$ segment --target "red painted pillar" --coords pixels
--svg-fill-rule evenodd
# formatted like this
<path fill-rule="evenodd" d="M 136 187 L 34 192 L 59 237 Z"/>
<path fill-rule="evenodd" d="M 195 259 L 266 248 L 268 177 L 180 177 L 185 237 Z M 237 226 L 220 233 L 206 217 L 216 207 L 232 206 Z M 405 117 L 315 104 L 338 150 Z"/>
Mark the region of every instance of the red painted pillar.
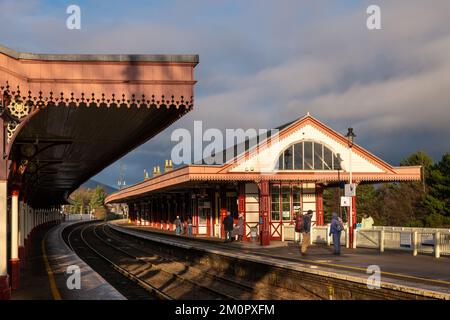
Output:
<path fill-rule="evenodd" d="M 356 218 L 356 196 L 352 197 L 352 226 L 350 227 L 349 234 L 350 246 L 352 249 L 353 241 L 353 230 L 357 229 L 356 228 L 357 221 Z"/>
<path fill-rule="evenodd" d="M 246 223 L 246 219 L 245 200 L 245 183 L 240 183 L 239 185 L 238 204 L 238 210 L 239 214 L 243 214 L 244 218 L 244 222 L 243 227 L 244 228 L 243 235 L 243 239 L 246 240 L 247 240 Z"/>
<path fill-rule="evenodd" d="M 11 297 L 11 293 L 10 280 L 8 275 L 0 275 L 0 300 L 10 300 Z"/>
<path fill-rule="evenodd" d="M 269 213 L 269 180 L 262 180 L 259 185 L 260 197 L 260 244 L 264 246 L 270 245 L 270 236 Z"/>
<path fill-rule="evenodd" d="M 224 189 L 220 189 L 220 216 L 221 229 L 221 233 L 222 239 L 225 239 L 225 232 L 224 228 L 223 221 L 227 215 L 226 198 L 226 192 Z"/>
<path fill-rule="evenodd" d="M 317 226 L 321 226 L 324 225 L 324 219 L 323 200 L 323 187 L 321 186 L 316 185 L 316 224 Z"/>
<path fill-rule="evenodd" d="M 150 226 L 153 227 L 154 227 L 154 219 L 155 221 L 154 217 L 153 204 L 153 200 L 151 200 L 148 205 L 149 212 L 150 216 Z"/>

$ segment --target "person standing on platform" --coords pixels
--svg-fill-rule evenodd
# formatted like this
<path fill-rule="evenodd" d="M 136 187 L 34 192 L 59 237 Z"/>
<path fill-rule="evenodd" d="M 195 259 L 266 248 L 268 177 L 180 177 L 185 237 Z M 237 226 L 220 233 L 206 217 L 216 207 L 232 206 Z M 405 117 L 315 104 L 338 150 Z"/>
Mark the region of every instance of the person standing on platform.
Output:
<path fill-rule="evenodd" d="M 341 233 L 344 228 L 342 223 L 339 219 L 336 212 L 332 212 L 332 218 L 329 235 L 333 237 L 333 242 L 334 250 L 333 254 L 338 255 L 340 255 L 340 250 L 341 246 L 340 243 Z"/>
<path fill-rule="evenodd" d="M 302 236 L 301 249 L 301 254 L 302 256 L 306 255 L 306 251 L 310 243 L 310 239 L 311 221 L 313 215 L 313 211 L 312 210 L 308 210 L 306 214 L 303 217 L 303 227 L 301 231 Z"/>
<path fill-rule="evenodd" d="M 192 220 L 190 216 L 189 216 L 187 220 L 187 235 L 190 236 L 192 235 Z"/>
<path fill-rule="evenodd" d="M 174 222 L 176 227 L 176 235 L 180 235 L 181 231 L 182 223 L 179 217 L 180 216 L 177 216 Z"/>
<path fill-rule="evenodd" d="M 243 213 L 240 213 L 239 216 L 238 221 L 236 227 L 237 230 L 236 233 L 238 236 L 238 241 L 241 242 L 243 241 L 244 229 L 244 217 Z"/>
<path fill-rule="evenodd" d="M 234 222 L 230 212 L 228 211 L 226 216 L 223 221 L 224 228 L 225 232 L 225 242 L 229 242 L 232 241 L 233 223 Z"/>
<path fill-rule="evenodd" d="M 183 219 L 182 224 L 182 233 L 183 235 L 187 235 L 187 231 L 188 225 L 187 219 Z"/>
<path fill-rule="evenodd" d="M 371 229 L 374 223 L 374 222 L 373 218 L 369 215 L 365 213 L 362 219 L 361 224 L 361 228 L 364 229 Z"/>
<path fill-rule="evenodd" d="M 295 216 L 295 229 L 296 237 L 295 235 L 296 242 L 299 242 L 300 240 L 297 241 L 297 234 L 301 233 L 301 232 L 303 228 L 303 216 L 301 212 L 300 213 L 300 209 L 296 209 Z"/>

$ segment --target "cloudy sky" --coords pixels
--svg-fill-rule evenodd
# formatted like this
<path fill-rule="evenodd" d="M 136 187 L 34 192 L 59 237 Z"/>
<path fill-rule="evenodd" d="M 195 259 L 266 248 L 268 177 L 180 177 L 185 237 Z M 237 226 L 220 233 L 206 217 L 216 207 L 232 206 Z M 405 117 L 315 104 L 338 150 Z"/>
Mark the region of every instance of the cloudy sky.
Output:
<path fill-rule="evenodd" d="M 176 127 L 192 128 L 193 120 L 203 120 L 204 128 L 271 128 L 299 117 L 308 112 L 338 131 L 345 133 L 347 127 L 354 126 L 359 144 L 394 165 L 414 151 L 423 150 L 438 160 L 444 152 L 450 152 L 450 0 L 343 1 L 227 0 L 102 1 L 0 0 L 0 43 L 20 51 L 42 53 L 195 53 L 200 55 L 200 63 L 194 71 L 198 83 L 195 88 L 196 104 L 192 112 L 156 137 L 97 175 L 94 179 L 113 186 L 117 184 L 120 162 L 126 165 L 125 179 L 128 185 L 142 180 L 144 167 L 148 170 L 169 158 L 171 149 L 170 134 Z M 74 3 L 81 7 L 82 30 L 69 30 L 65 27 L 66 7 Z M 381 7 L 382 30 L 367 30 L 367 7 L 374 3 Z"/>

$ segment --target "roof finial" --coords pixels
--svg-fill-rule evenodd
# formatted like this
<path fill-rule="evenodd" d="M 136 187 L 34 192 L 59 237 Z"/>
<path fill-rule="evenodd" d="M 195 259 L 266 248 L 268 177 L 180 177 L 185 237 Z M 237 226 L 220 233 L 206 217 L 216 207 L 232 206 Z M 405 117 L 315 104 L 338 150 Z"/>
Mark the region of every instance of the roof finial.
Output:
<path fill-rule="evenodd" d="M 310 112 L 308 110 L 307 115 L 308 116 L 310 116 Z"/>

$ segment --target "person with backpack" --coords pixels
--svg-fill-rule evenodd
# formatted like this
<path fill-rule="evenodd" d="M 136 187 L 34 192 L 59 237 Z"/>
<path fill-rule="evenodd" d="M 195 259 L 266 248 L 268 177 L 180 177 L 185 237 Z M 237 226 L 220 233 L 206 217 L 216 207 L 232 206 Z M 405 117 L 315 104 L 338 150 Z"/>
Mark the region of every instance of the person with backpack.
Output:
<path fill-rule="evenodd" d="M 313 211 L 312 210 L 308 210 L 306 214 L 303 217 L 303 225 L 301 229 L 302 238 L 301 249 L 301 255 L 304 256 L 306 255 L 306 251 L 310 243 L 310 239 L 311 221 L 313 215 Z"/>
<path fill-rule="evenodd" d="M 341 232 L 343 231 L 344 227 L 342 222 L 338 217 L 336 212 L 332 212 L 332 218 L 329 235 L 333 237 L 333 242 L 334 250 L 333 254 L 338 255 L 340 255 L 340 250 L 341 246 L 340 244 Z"/>
<path fill-rule="evenodd" d="M 295 215 L 295 232 L 297 233 L 301 233 L 303 228 L 303 222 L 304 224 L 303 216 L 299 209 L 297 209 Z"/>
<path fill-rule="evenodd" d="M 232 235 L 234 224 L 233 226 L 234 222 L 233 217 L 232 217 L 230 212 L 228 210 L 227 215 L 223 220 L 224 229 L 225 233 L 225 242 L 229 242 L 232 241 Z"/>

